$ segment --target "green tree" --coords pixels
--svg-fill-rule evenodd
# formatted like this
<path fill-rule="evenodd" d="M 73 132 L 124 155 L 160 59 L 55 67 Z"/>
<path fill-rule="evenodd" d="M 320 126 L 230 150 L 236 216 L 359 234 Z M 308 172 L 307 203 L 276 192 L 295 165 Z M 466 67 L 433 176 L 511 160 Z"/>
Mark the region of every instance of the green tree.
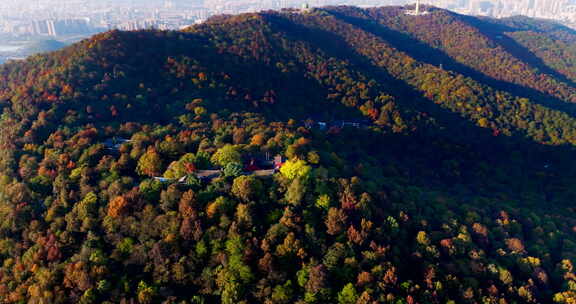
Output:
<path fill-rule="evenodd" d="M 338 303 L 341 304 L 355 304 L 358 299 L 358 294 L 353 284 L 351 283 L 346 284 L 343 289 L 339 292 L 338 297 Z"/>
<path fill-rule="evenodd" d="M 136 170 L 139 175 L 144 175 L 153 177 L 154 176 L 160 176 L 162 168 L 162 160 L 159 154 L 153 149 L 149 149 L 145 154 L 141 156 L 138 162 Z"/>
<path fill-rule="evenodd" d="M 221 289 L 221 302 L 227 304 L 233 304 L 238 303 L 245 291 L 247 284 L 253 280 L 254 276 L 249 266 L 244 263 L 244 248 L 243 241 L 240 236 L 234 235 L 227 240 L 225 246 L 228 257 L 228 261 L 225 267 L 220 270 L 217 275 L 217 284 Z"/>
<path fill-rule="evenodd" d="M 304 197 L 306 190 L 306 183 L 304 179 L 300 178 L 295 178 L 291 183 L 287 190 L 286 194 L 285 195 L 287 202 L 293 205 L 299 205 Z"/>
<path fill-rule="evenodd" d="M 197 167 L 196 163 L 198 158 L 192 153 L 188 153 L 183 156 L 177 161 L 172 162 L 168 167 L 163 176 L 167 178 L 176 179 L 180 178 L 185 175 L 192 173 Z"/>
<path fill-rule="evenodd" d="M 293 290 L 292 283 L 289 279 L 284 285 L 279 285 L 275 286 L 272 295 L 272 300 L 276 303 L 280 304 L 291 303 L 291 300 L 293 296 Z"/>
<path fill-rule="evenodd" d="M 242 159 L 242 156 L 238 147 L 231 145 L 226 145 L 215 152 L 211 158 L 211 162 L 216 165 L 224 168 L 227 164 L 232 163 L 241 163 Z"/>
<path fill-rule="evenodd" d="M 233 182 L 232 188 L 232 192 L 235 196 L 244 201 L 248 201 L 256 199 L 259 194 L 263 192 L 263 187 L 261 181 L 256 178 L 252 176 L 240 176 L 235 178 Z"/>
<path fill-rule="evenodd" d="M 315 205 L 319 208 L 326 210 L 327 210 L 330 208 L 331 204 L 331 199 L 329 195 L 325 194 L 321 195 L 320 195 L 316 201 L 316 203 Z"/>
<path fill-rule="evenodd" d="M 89 192 L 84 198 L 84 199 L 75 206 L 76 211 L 77 210 L 79 219 L 83 219 L 86 218 L 90 216 L 94 216 L 97 211 L 98 205 L 97 207 L 98 198 L 95 193 L 91 192 Z"/>
<path fill-rule="evenodd" d="M 241 163 L 231 162 L 224 167 L 223 172 L 226 177 L 237 177 L 241 175 L 243 170 L 243 167 Z"/>

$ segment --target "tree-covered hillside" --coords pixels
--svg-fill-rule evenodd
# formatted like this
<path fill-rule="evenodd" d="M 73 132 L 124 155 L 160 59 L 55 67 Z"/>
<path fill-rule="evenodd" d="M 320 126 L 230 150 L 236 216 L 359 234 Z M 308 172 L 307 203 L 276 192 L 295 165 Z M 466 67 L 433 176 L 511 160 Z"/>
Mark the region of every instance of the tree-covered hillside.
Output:
<path fill-rule="evenodd" d="M 574 213 L 576 170 L 573 160 L 576 135 L 575 33 L 566 28 L 520 17 L 500 20 L 468 17 L 433 8 L 424 16 L 409 16 L 399 7 L 372 8 L 331 7 L 302 11 L 294 10 L 216 17 L 182 31 L 107 32 L 64 49 L 0 67 L 0 303 L 409 303 L 576 303 L 576 219 Z"/>

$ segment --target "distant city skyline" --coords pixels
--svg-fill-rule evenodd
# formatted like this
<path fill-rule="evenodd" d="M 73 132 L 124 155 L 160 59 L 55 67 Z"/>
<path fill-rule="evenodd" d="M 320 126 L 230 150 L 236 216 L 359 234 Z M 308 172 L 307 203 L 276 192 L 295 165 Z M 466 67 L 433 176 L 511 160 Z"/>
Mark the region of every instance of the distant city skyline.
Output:
<path fill-rule="evenodd" d="M 307 4 L 313 7 L 332 5 L 355 5 L 365 7 L 371 6 L 404 5 L 413 3 L 417 0 L 1 0 L 0 5 L 0 33 L 18 36 L 50 36 L 55 37 L 75 35 L 84 35 L 112 29 L 133 30 L 146 28 L 169 29 L 178 29 L 204 20 L 213 15 L 224 14 L 234 14 L 280 8 L 298 7 Z M 557 20 L 572 26 L 576 26 L 576 0 L 421 0 L 422 3 L 452 10 L 464 14 L 503 17 L 516 15 Z"/>
<path fill-rule="evenodd" d="M 78 14 L 89 13 L 97 13 L 102 10 L 108 10 L 122 8 L 172 9 L 176 8 L 199 9 L 207 9 L 215 12 L 230 10 L 240 12 L 249 10 L 268 9 L 287 7 L 296 7 L 306 3 L 312 6 L 335 5 L 343 4 L 365 6 L 402 5 L 415 3 L 415 0 L 1 0 L 0 5 L 0 15 L 15 17 L 33 12 L 47 16 L 56 14 L 60 17 L 70 17 Z M 519 14 L 535 17 L 540 16 L 559 17 L 551 14 L 564 14 L 576 5 L 576 0 L 421 0 L 422 3 L 469 13 L 488 14 L 498 17 Z"/>

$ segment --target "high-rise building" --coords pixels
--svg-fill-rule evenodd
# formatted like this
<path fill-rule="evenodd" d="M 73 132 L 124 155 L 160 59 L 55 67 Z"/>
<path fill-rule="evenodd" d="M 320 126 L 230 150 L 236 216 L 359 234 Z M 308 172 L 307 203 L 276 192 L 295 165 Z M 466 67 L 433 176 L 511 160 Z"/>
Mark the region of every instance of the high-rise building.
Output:
<path fill-rule="evenodd" d="M 57 33 L 56 28 L 54 20 L 47 20 L 46 22 L 45 20 L 48 31 L 47 35 L 48 34 L 50 36 L 56 36 L 58 35 L 58 31 Z"/>

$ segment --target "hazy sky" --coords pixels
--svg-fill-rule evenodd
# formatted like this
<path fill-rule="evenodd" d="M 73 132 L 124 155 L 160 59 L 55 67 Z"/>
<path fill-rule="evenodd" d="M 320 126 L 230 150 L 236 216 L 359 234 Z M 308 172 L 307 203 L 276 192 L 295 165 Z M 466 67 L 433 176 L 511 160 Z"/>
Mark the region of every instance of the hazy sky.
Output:
<path fill-rule="evenodd" d="M 88 13 L 92 11 L 109 9 L 121 6 L 150 7 L 160 8 L 169 6 L 171 1 L 174 6 L 183 5 L 190 7 L 205 7 L 214 11 L 225 9 L 234 9 L 240 7 L 251 9 L 261 9 L 276 8 L 280 5 L 285 6 L 299 6 L 304 3 L 308 3 L 313 6 L 340 4 L 370 6 L 382 6 L 386 5 L 415 3 L 416 0 L 0 0 L 0 15 L 21 17 L 30 12 L 38 14 L 49 13 L 72 15 L 76 13 Z M 541 17 L 576 22 L 576 0 L 421 0 L 422 2 L 468 14 L 489 15 L 499 17 L 519 14 L 534 17 Z"/>

